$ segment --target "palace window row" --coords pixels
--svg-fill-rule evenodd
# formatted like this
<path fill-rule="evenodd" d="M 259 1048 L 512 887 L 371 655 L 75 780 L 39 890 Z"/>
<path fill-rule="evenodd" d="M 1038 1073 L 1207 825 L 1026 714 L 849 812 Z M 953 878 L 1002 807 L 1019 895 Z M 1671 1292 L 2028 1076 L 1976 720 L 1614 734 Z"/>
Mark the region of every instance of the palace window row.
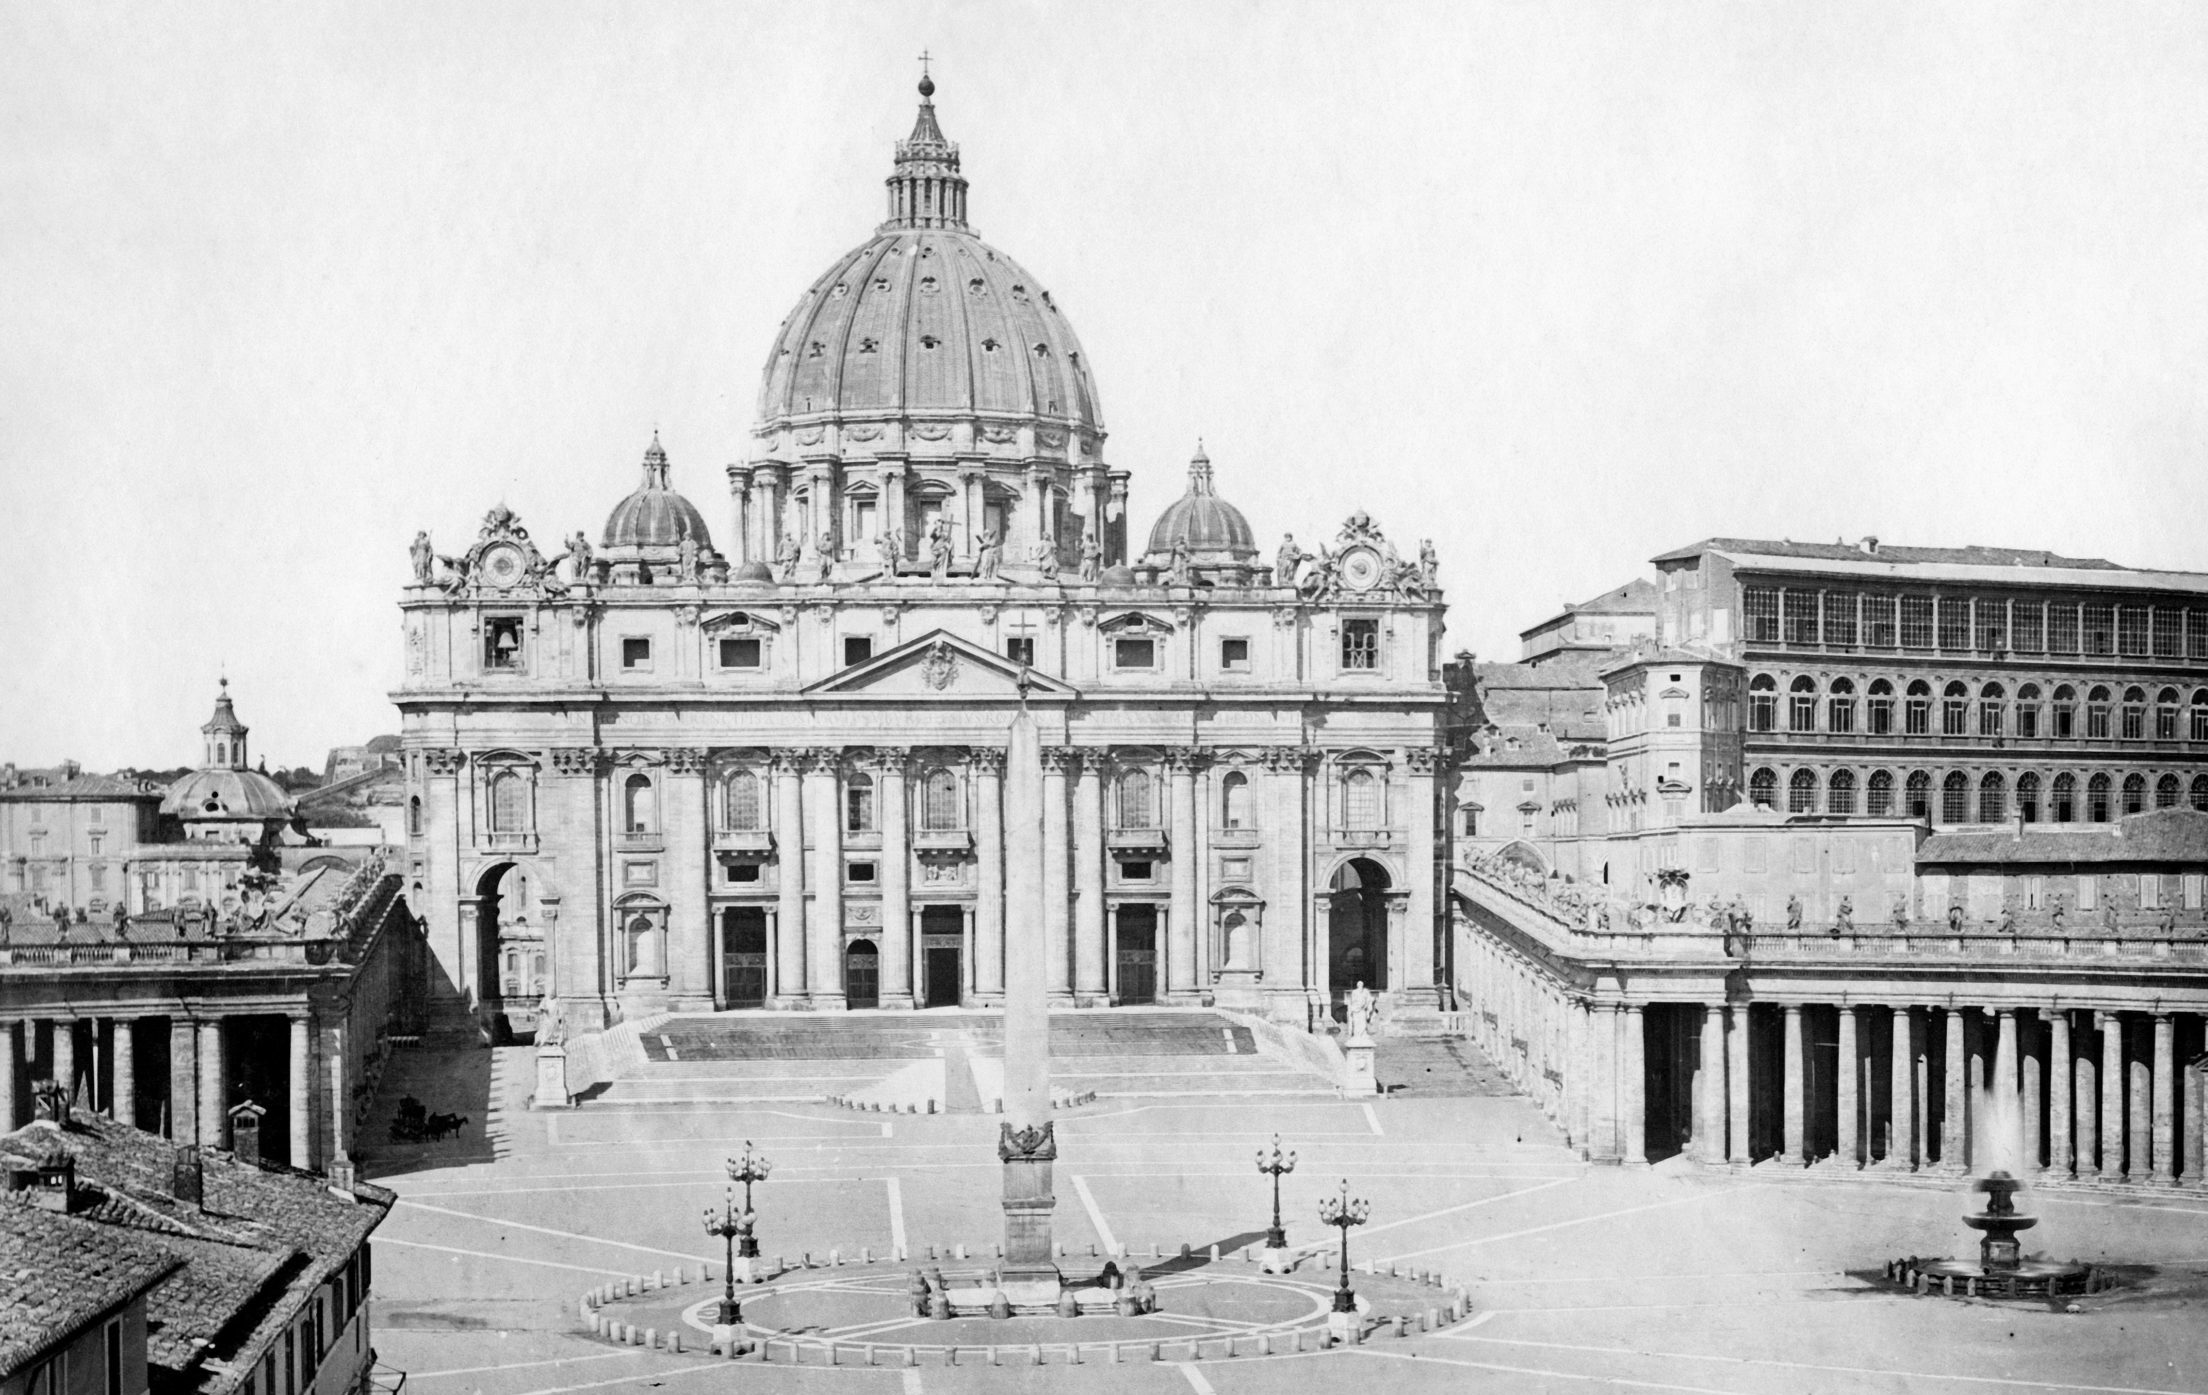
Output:
<path fill-rule="evenodd" d="M 2019 684 L 2012 693 L 2004 683 L 1948 681 L 1937 689 L 1924 679 L 1910 680 L 1898 695 L 1893 680 L 1874 679 L 1860 695 L 1853 679 L 1840 676 L 1822 689 L 1806 674 L 1789 683 L 1782 728 L 1778 678 L 1758 673 L 1749 684 L 1749 731 L 1759 733 L 1775 732 L 1888 735 L 2072 740 L 2183 741 L 2208 743 L 2208 688 L 2196 688 L 2188 695 L 2174 686 L 2094 684 Z"/>
<path fill-rule="evenodd" d="M 1843 589 L 1746 587 L 1741 595 L 1745 638 L 1751 643 L 1838 649 L 1897 649 L 1963 653 L 2040 653 L 2135 657 L 2208 659 L 2208 606 L 2179 603 L 1912 594 L 1873 594 Z"/>
<path fill-rule="evenodd" d="M 1847 768 L 1824 773 L 1800 767 L 1784 777 L 1784 811 L 1791 814 L 1923 818 L 1942 825 L 2007 822 L 2012 816 L 2026 823 L 2105 823 L 2126 815 L 2181 806 L 2208 812 L 2208 772 L 2186 779 L 2175 773 L 2097 773 L 2082 780 L 2068 771 L 2046 776 L 2034 771 L 2017 776 L 2012 787 L 2002 772 L 1987 772 L 1975 778 L 1959 770 L 1940 777 L 1919 769 L 1898 777 L 1892 770 L 1874 770 L 1866 778 Z M 1774 767 L 1758 767 L 1749 778 L 1749 800 L 1755 807 L 1780 809 L 1782 776 Z"/>

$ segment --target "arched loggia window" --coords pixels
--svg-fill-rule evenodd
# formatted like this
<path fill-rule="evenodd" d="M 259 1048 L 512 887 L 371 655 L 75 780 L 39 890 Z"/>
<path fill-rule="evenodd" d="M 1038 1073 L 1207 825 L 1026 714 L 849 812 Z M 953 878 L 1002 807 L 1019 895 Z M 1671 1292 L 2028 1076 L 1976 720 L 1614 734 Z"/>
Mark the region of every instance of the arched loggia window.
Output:
<path fill-rule="evenodd" d="M 1251 827 L 1250 812 L 1250 785 L 1248 776 L 1239 771 L 1230 771 L 1222 776 L 1220 784 L 1221 812 L 1221 828 L 1231 830 L 1241 830 Z"/>
<path fill-rule="evenodd" d="M 627 776 L 623 788 L 624 829 L 629 835 L 653 834 L 657 828 L 656 792 L 651 776 L 640 771 Z"/>

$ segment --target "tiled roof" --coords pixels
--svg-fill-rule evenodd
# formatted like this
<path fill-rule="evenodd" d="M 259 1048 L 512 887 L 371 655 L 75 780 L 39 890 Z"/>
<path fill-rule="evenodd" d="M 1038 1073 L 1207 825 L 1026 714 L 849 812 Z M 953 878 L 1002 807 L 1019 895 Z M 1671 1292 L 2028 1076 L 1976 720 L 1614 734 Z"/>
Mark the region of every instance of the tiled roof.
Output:
<path fill-rule="evenodd" d="M 1960 547 L 1918 547 L 1879 543 L 1874 552 L 1848 542 L 1820 543 L 1714 537 L 1657 555 L 1651 560 L 1658 563 L 1694 557 L 1711 551 L 1815 560 L 1850 561 L 1874 560 L 1895 563 L 1935 563 L 1976 566 L 2021 566 L 2084 569 L 2129 570 L 2107 559 L 2066 557 L 2047 550 L 1968 545 Z"/>
<path fill-rule="evenodd" d="M 97 1222 L 21 1204 L 0 1202 L 0 1379 L 15 1373 L 75 1332 L 173 1274 L 185 1261 L 157 1241 L 119 1234 Z"/>
<path fill-rule="evenodd" d="M 2114 825 L 2091 826 L 2038 824 L 1983 831 L 1934 833 L 1921 842 L 1917 855 L 1919 863 L 2161 863 L 2208 864 L 2208 812 L 2175 807 L 2127 816 Z"/>
<path fill-rule="evenodd" d="M 116 1237 L 160 1246 L 186 1262 L 149 1297 L 149 1316 L 163 1323 L 149 1341 L 149 1357 L 187 1388 L 217 1393 L 235 1387 L 229 1357 L 258 1350 L 279 1333 L 300 1300 L 346 1262 L 386 1214 L 395 1197 L 381 1188 L 355 1183 L 353 1200 L 331 1192 L 326 1179 L 307 1173 L 243 1163 L 225 1151 L 201 1149 L 203 1204 L 177 1199 L 172 1190 L 178 1147 L 161 1138 L 79 1110 L 66 1131 L 39 1123 L 0 1138 L 0 1153 L 17 1154 L 58 1145 L 73 1155 L 79 1184 L 106 1193 L 83 1217 Z"/>

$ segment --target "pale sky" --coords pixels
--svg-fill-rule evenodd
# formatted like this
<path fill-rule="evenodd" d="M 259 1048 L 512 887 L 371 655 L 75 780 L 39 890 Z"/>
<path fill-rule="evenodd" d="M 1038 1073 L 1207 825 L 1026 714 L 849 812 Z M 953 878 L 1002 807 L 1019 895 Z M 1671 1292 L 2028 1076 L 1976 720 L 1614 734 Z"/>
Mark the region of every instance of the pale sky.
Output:
<path fill-rule="evenodd" d="M 975 229 L 1041 277 L 1082 337 L 1102 394 L 1112 464 L 1132 470 L 1135 538 L 1179 492 L 1198 435 L 1268 555 L 1284 528 L 1309 546 L 1361 506 L 1405 548 L 1437 539 L 1454 647 L 1512 659 L 1518 629 L 1639 574 L 1654 553 L 1713 534 L 2043 547 L 2151 567 L 2208 570 L 2208 6 L 1955 4 L 615 4 L 132 5 L 0 3 L 0 760 L 152 765 L 192 763 L 222 668 L 269 763 L 321 765 L 326 748 L 397 728 L 398 596 L 417 527 L 456 553 L 501 499 L 543 540 L 601 528 L 658 425 L 682 488 L 729 544 L 725 463 L 744 458 L 759 373 L 777 325 L 812 279 L 880 222 L 892 143 L 911 127 L 919 52 L 934 53 L 942 126 L 962 147 Z"/>

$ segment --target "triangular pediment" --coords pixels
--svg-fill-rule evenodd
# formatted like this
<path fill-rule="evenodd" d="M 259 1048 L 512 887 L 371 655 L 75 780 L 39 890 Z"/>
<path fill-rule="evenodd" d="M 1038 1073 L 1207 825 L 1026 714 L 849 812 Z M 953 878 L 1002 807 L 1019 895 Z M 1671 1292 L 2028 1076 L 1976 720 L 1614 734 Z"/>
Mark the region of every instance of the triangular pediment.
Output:
<path fill-rule="evenodd" d="M 1027 683 L 1026 697 L 1032 701 L 1067 701 L 1079 696 L 1074 688 L 945 631 L 936 630 L 828 677 L 804 689 L 806 695 L 904 699 L 963 703 L 1020 700 L 1023 672 Z"/>

